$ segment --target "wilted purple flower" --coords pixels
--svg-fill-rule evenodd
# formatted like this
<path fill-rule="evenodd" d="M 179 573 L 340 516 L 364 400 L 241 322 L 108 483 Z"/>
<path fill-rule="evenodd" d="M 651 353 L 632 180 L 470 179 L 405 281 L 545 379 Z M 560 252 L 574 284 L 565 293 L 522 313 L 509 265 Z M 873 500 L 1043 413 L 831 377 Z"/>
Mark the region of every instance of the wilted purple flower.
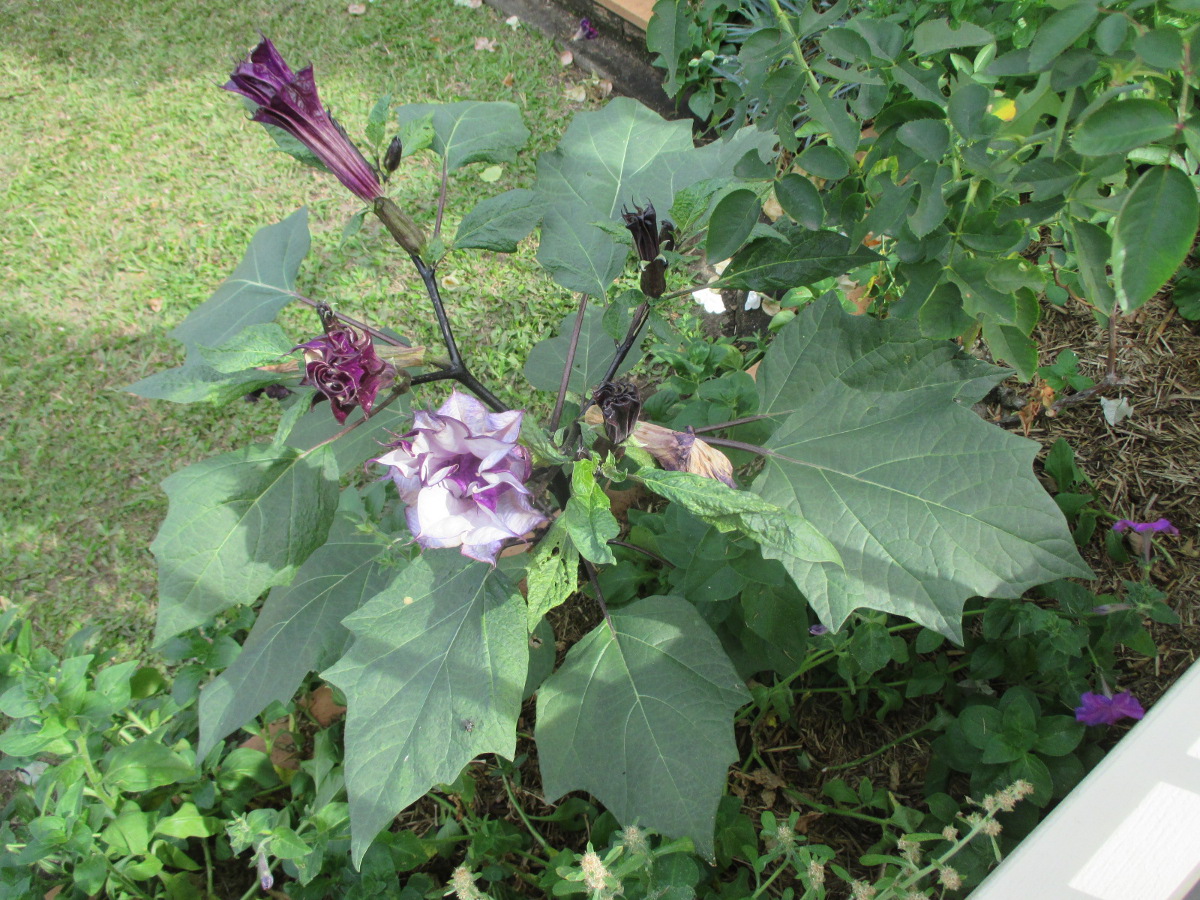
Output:
<path fill-rule="evenodd" d="M 642 407 L 640 394 L 635 384 L 624 382 L 605 382 L 593 392 L 593 401 L 600 409 L 603 416 L 606 435 L 612 444 L 617 445 L 623 442 L 634 430 Z"/>
<path fill-rule="evenodd" d="M 579 26 L 574 36 L 572 37 L 571 41 L 586 40 L 594 40 L 599 36 L 599 32 L 587 17 L 580 20 Z"/>
<path fill-rule="evenodd" d="M 641 276 L 641 291 L 649 297 L 658 298 L 666 291 L 665 274 L 666 262 L 660 254 L 662 249 L 669 249 L 674 239 L 674 225 L 665 219 L 660 230 L 658 225 L 656 211 L 651 202 L 644 207 L 638 207 L 635 202 L 633 213 L 622 207 L 622 218 L 633 239 L 635 250 L 643 265 Z"/>
<path fill-rule="evenodd" d="M 1145 523 L 1139 523 L 1124 519 L 1117 521 L 1113 526 L 1113 530 L 1117 532 L 1123 532 L 1127 530 L 1131 530 L 1139 534 L 1150 532 L 1160 532 L 1175 535 L 1179 534 L 1178 530 L 1167 518 L 1161 518 L 1153 522 Z"/>
<path fill-rule="evenodd" d="M 815 624 L 809 627 L 809 632 L 811 636 L 820 636 L 829 633 L 829 628 L 822 624 Z"/>
<path fill-rule="evenodd" d="M 532 470 L 528 452 L 517 443 L 523 411 L 489 413 L 479 400 L 455 391 L 437 412 L 416 411 L 413 429 L 391 445 L 392 450 L 374 461 L 391 468 L 389 473 L 405 503 L 408 527 L 422 548 L 443 548 L 461 546 L 463 555 L 494 565 L 503 540 L 521 536 L 544 522 L 546 518 L 532 508 L 525 484 Z"/>
<path fill-rule="evenodd" d="M 305 376 L 301 383 L 316 387 L 322 396 L 330 402 L 333 414 L 339 423 L 343 423 L 355 406 L 360 406 L 369 416 L 379 390 L 393 381 L 396 374 L 395 367 L 381 359 L 376 352 L 370 337 L 348 326 L 331 329 L 324 335 L 299 346 L 304 352 L 306 363 Z"/>
<path fill-rule="evenodd" d="M 238 64 L 224 88 L 246 97 L 259 107 L 252 117 L 254 121 L 279 127 L 304 144 L 347 188 L 364 201 L 371 202 L 382 196 L 382 190 L 375 172 L 344 132 L 323 107 L 319 98 L 311 65 L 294 74 L 269 39 L 264 37 L 246 60 Z"/>
<path fill-rule="evenodd" d="M 1075 709 L 1075 716 L 1078 721 L 1090 726 L 1106 724 L 1113 724 L 1126 717 L 1139 720 L 1144 716 L 1145 712 L 1140 703 L 1132 693 L 1125 691 L 1112 696 L 1085 692 L 1081 695 L 1081 705 Z"/>
<path fill-rule="evenodd" d="M 256 855 L 255 862 L 261 889 L 265 892 L 271 890 L 274 884 L 274 880 L 268 860 L 264 850 L 260 848 Z"/>

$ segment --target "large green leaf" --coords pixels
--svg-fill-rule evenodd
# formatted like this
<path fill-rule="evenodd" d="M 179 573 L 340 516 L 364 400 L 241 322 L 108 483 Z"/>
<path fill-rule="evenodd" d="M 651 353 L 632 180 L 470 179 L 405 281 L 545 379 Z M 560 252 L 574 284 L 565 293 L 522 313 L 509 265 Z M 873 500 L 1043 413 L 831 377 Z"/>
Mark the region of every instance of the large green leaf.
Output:
<path fill-rule="evenodd" d="M 330 444 L 340 474 L 357 470 L 368 459 L 379 456 L 386 452 L 385 445 L 397 435 L 405 433 L 411 426 L 410 395 L 403 395 L 388 407 L 376 410 L 369 421 L 355 428 Z M 345 424 L 338 423 L 332 414 L 328 403 L 322 400 L 305 413 L 289 434 L 286 441 L 287 445 L 303 449 L 311 449 L 363 418 L 360 409 L 352 413 Z"/>
<path fill-rule="evenodd" d="M 528 668 L 529 645 L 524 598 L 497 570 L 450 550 L 429 550 L 416 559 L 389 586 L 343 622 L 356 636 L 348 653 L 323 676 L 346 693 L 348 706 L 346 730 L 346 781 L 350 807 L 353 859 L 357 865 L 376 835 L 399 813 L 436 784 L 452 782 L 476 755 L 491 752 L 511 759 L 515 753 L 516 723 Z"/>
<path fill-rule="evenodd" d="M 514 162 L 518 150 L 526 144 L 530 134 L 522 121 L 519 108 L 509 101 L 463 101 L 443 104 L 413 104 L 402 107 L 397 111 L 401 127 L 431 114 L 434 134 L 433 149 L 444 158 L 450 171 L 475 162 L 500 163 Z"/>
<path fill-rule="evenodd" d="M 325 541 L 339 499 L 332 451 L 327 447 L 306 456 L 292 449 L 255 445 L 193 464 L 169 476 L 163 483 L 169 502 L 168 513 L 150 549 L 159 563 L 159 605 L 155 640 L 157 644 L 235 605 L 253 602 L 265 589 L 288 582 L 307 557 Z"/>
<path fill-rule="evenodd" d="M 307 674 L 333 664 L 349 642 L 350 634 L 341 621 L 384 588 L 399 570 L 383 566 L 384 547 L 375 535 L 359 533 L 354 519 L 342 514 L 331 529 L 328 540 L 303 563 L 291 585 L 272 589 L 239 655 L 229 667 L 202 690 L 200 698 L 200 739 L 197 753 L 202 759 L 217 742 L 258 715 L 274 700 L 285 704 L 293 697 Z"/>
<path fill-rule="evenodd" d="M 671 837 L 690 836 L 701 854 L 712 857 L 715 815 L 729 764 L 738 758 L 733 736 L 733 714 L 749 697 L 716 637 L 689 602 L 677 597 L 649 597 L 612 612 L 612 628 L 604 621 L 570 650 L 561 668 L 546 681 L 539 692 L 536 735 L 545 796 L 551 802 L 571 790 L 585 790 L 596 796 L 623 824 L 640 824 Z"/>
<path fill-rule="evenodd" d="M 969 596 L 1017 597 L 1031 586 L 1065 576 L 1089 577 L 1061 513 L 1034 477 L 1032 465 L 1038 445 L 985 423 L 969 407 L 1003 377 L 1006 371 L 962 355 L 954 344 L 918 338 L 911 324 L 849 316 L 832 299 L 809 306 L 777 336 L 759 370 L 760 411 L 782 420 L 767 446 L 780 456 L 766 458 L 766 469 L 752 487 L 767 500 L 804 516 L 838 549 L 844 566 L 782 560 L 824 624 L 836 629 L 860 606 L 901 615 L 960 640 L 962 604 Z"/>
<path fill-rule="evenodd" d="M 609 498 L 596 480 L 596 462 L 590 459 L 582 459 L 574 464 L 571 482 L 571 496 L 568 501 L 561 520 L 569 535 L 572 543 L 582 556 L 597 564 L 615 563 L 615 558 L 607 542 L 618 537 L 620 530 L 619 524 L 611 511 Z"/>
<path fill-rule="evenodd" d="M 668 122 L 630 98 L 618 98 L 599 111 L 577 113 L 556 150 L 538 157 L 536 190 L 548 203 L 537 258 L 561 286 L 600 297 L 624 267 L 630 249 L 593 222 L 617 223 L 622 207 L 652 203 L 662 216 L 671 208 L 675 194 L 691 184 L 729 172 L 748 153 L 755 152 L 765 159 L 775 138 L 752 128 L 742 129 L 729 138 L 698 149 L 693 146 L 689 122 Z"/>
<path fill-rule="evenodd" d="M 1074 134 L 1072 145 L 1077 152 L 1086 156 L 1099 156 L 1126 152 L 1142 145 L 1167 138 L 1176 133 L 1177 116 L 1164 103 L 1146 98 L 1133 98 L 1125 100 L 1113 100 L 1102 106 L 1083 121 Z"/>
<path fill-rule="evenodd" d="M 543 200 L 533 191 L 526 189 L 514 189 L 502 194 L 482 200 L 463 218 L 454 240 L 455 248 L 475 248 L 510 253 L 515 251 L 518 243 L 526 237 L 540 221 L 543 214 Z"/>
<path fill-rule="evenodd" d="M 253 369 L 227 374 L 220 372 L 201 362 L 190 361 L 184 365 L 156 372 L 125 388 L 129 392 L 147 399 L 155 399 L 181 403 L 208 402 L 217 405 L 224 405 L 241 398 L 255 390 L 282 381 L 279 374 Z"/>
<path fill-rule="evenodd" d="M 617 344 L 606 332 L 603 326 L 604 309 L 591 303 L 586 310 L 574 358 L 568 389 L 579 396 L 597 387 L 615 355 Z M 571 338 L 578 313 L 572 313 L 562 320 L 555 337 L 544 339 L 534 346 L 527 357 L 524 369 L 525 377 L 536 389 L 558 393 L 562 375 L 565 366 Z M 630 354 L 618 370 L 618 375 L 628 371 L 637 360 L 637 354 Z"/>
<path fill-rule="evenodd" d="M 1192 247 L 1200 217 L 1196 187 L 1188 176 L 1172 165 L 1154 167 L 1145 172 L 1127 194 L 1115 221 L 1113 236 L 1113 274 L 1117 298 L 1123 311 L 1132 312 L 1146 302 L 1174 275 Z"/>
<path fill-rule="evenodd" d="M 190 313 L 170 334 L 187 346 L 189 359 L 202 347 L 220 347 L 248 326 L 272 321 L 282 307 L 294 299 L 295 277 L 310 245 L 306 208 L 301 208 L 281 222 L 257 230 L 241 262 L 210 298 Z"/>
<path fill-rule="evenodd" d="M 659 55 L 654 64 L 668 71 L 663 87 L 669 96 L 674 96 L 682 86 L 677 77 L 680 54 L 690 47 L 689 33 L 692 22 L 691 12 L 685 7 L 681 7 L 677 0 L 659 0 L 654 5 L 652 15 L 646 29 L 647 49 Z"/>
<path fill-rule="evenodd" d="M 881 259 L 879 255 L 863 246 L 852 247 L 848 237 L 833 231 L 810 231 L 802 226 L 780 221 L 773 227 L 787 239 L 786 245 L 768 236 L 755 240 L 735 255 L 723 275 L 724 286 L 760 291 L 783 290 L 814 283 L 825 278 L 846 273 L 852 269 Z"/>
<path fill-rule="evenodd" d="M 527 585 L 527 622 L 531 633 L 548 612 L 567 600 L 578 587 L 579 573 L 579 553 L 569 535 L 563 517 L 559 517 L 538 544 L 531 557 L 526 577 Z"/>

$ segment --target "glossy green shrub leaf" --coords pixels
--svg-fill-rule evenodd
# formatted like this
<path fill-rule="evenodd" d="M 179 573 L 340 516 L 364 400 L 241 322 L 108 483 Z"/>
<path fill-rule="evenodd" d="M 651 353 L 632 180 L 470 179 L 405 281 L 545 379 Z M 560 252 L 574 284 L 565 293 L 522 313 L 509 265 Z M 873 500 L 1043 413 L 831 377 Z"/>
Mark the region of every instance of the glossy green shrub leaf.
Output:
<path fill-rule="evenodd" d="M 776 198 L 786 213 L 794 220 L 805 228 L 814 231 L 820 228 L 823 223 L 825 213 L 820 194 L 810 180 L 802 175 L 793 172 L 786 175 L 777 182 L 775 188 Z"/>
<path fill-rule="evenodd" d="M 254 718 L 273 702 L 289 703 L 307 674 L 334 664 L 347 645 L 351 634 L 340 622 L 386 586 L 400 570 L 383 564 L 384 547 L 376 536 L 359 532 L 353 519 L 344 514 L 336 520 L 325 543 L 306 559 L 290 585 L 272 588 L 239 655 L 229 667 L 201 690 L 199 756 L 204 758 L 216 743 Z"/>
<path fill-rule="evenodd" d="M 462 101 L 442 104 L 410 104 L 398 109 L 399 125 L 403 127 L 431 115 L 434 135 L 432 149 L 443 157 L 450 172 L 474 162 L 507 163 L 515 161 L 517 152 L 527 141 L 530 134 L 522 122 L 519 107 L 507 101 Z"/>
<path fill-rule="evenodd" d="M 346 783 L 350 806 L 353 860 L 357 866 L 373 840 L 395 815 L 421 797 L 433 784 L 454 782 L 465 765 L 481 753 L 496 753 L 511 760 L 515 751 L 516 723 L 528 667 L 528 638 L 524 598 L 496 569 L 461 555 L 457 550 L 425 550 L 382 592 L 343 622 L 356 635 L 350 651 L 323 676 L 346 694 L 348 707 L 346 730 Z"/>
<path fill-rule="evenodd" d="M 837 629 L 855 608 L 876 609 L 905 616 L 955 639 L 961 639 L 961 606 L 971 596 L 1017 597 L 1031 586 L 1063 576 L 1089 576 L 1061 513 L 1034 476 L 1032 465 L 1037 446 L 986 424 L 968 408 L 1004 376 L 1005 371 L 963 356 L 954 345 L 920 338 L 906 323 L 847 316 L 836 302 L 821 301 L 810 306 L 778 334 L 759 370 L 760 411 L 783 420 L 767 445 L 782 457 L 770 457 L 752 489 L 769 501 L 806 517 L 839 550 L 845 569 L 827 564 L 785 565 L 825 625 Z"/>
<path fill-rule="evenodd" d="M 602 622 L 570 650 L 562 666 L 544 683 L 538 698 L 536 735 L 545 796 L 550 803 L 571 790 L 586 790 L 604 804 L 623 825 L 637 823 L 671 837 L 691 837 L 699 853 L 711 858 L 717 805 L 723 792 L 728 765 L 738 757 L 733 737 L 733 714 L 749 697 L 715 635 L 690 603 L 680 598 L 658 596 L 640 600 L 611 613 L 611 624 Z"/>
<path fill-rule="evenodd" d="M 749 236 L 761 213 L 761 205 L 756 194 L 748 189 L 739 189 L 728 193 L 718 201 L 710 217 L 705 249 L 707 258 L 714 262 L 728 259 L 739 249 Z"/>
<path fill-rule="evenodd" d="M 1183 45 L 1181 33 L 1176 27 L 1167 26 L 1149 30 L 1138 36 L 1134 43 L 1134 50 L 1148 65 L 1165 70 L 1177 69 L 1182 65 Z"/>
<path fill-rule="evenodd" d="M 1085 293 L 1085 299 L 1106 315 L 1112 315 L 1115 303 L 1115 295 L 1106 270 L 1112 255 L 1112 242 L 1107 232 L 1099 226 L 1073 219 L 1069 222 L 1080 275 L 1082 279 Z"/>
<path fill-rule="evenodd" d="M 983 337 L 995 359 L 1014 368 L 1022 381 L 1031 381 L 1037 371 L 1038 349 L 1036 342 L 1023 330 L 1013 326 L 991 321 L 984 321 L 982 331 Z"/>
<path fill-rule="evenodd" d="M 1133 98 L 1126 100 L 1109 102 L 1093 113 L 1082 122 L 1072 138 L 1072 147 L 1084 156 L 1100 156 L 1127 152 L 1137 147 L 1170 137 L 1175 134 L 1177 120 L 1175 114 L 1162 102 L 1144 98 Z"/>
<path fill-rule="evenodd" d="M 1054 13 L 1039 26 L 1029 49 L 1029 66 L 1032 71 L 1040 71 L 1047 67 L 1089 29 L 1099 13 L 1096 0 L 1079 0 L 1069 6 Z"/>
<path fill-rule="evenodd" d="M 1129 21 L 1125 16 L 1119 13 L 1108 13 L 1097 26 L 1094 33 L 1097 48 L 1107 56 L 1112 56 L 1121 48 L 1131 28 Z"/>
<path fill-rule="evenodd" d="M 834 181 L 844 178 L 849 172 L 849 165 L 843 155 L 834 148 L 824 144 L 814 144 L 799 155 L 796 160 L 797 165 L 806 172 L 819 178 Z"/>
<path fill-rule="evenodd" d="M 1200 217 L 1196 188 L 1189 177 L 1173 166 L 1156 166 L 1146 171 L 1128 193 L 1116 218 L 1113 234 L 1113 275 L 1118 301 L 1125 312 L 1133 311 L 1150 299 L 1176 272 L 1191 249 Z"/>
<path fill-rule="evenodd" d="M 897 132 L 897 137 L 900 142 L 914 151 L 923 159 L 929 162 L 940 162 L 949 147 L 949 130 L 944 121 L 936 119 L 917 119 L 902 124 Z"/>
<path fill-rule="evenodd" d="M 951 49 L 978 46 L 992 42 L 993 38 L 990 32 L 978 25 L 968 22 L 962 22 L 952 25 L 947 18 L 938 18 L 921 22 L 916 28 L 913 34 L 913 52 L 920 56 L 931 55 Z"/>
<path fill-rule="evenodd" d="M 250 603 L 267 588 L 288 582 L 302 562 L 325 540 L 337 506 L 338 490 L 332 452 L 327 446 L 306 457 L 291 449 L 255 445 L 196 463 L 169 476 L 163 483 L 169 502 L 168 513 L 150 549 L 159 562 L 159 601 L 155 643 L 161 642 L 189 628 L 202 624 L 218 613 L 238 604 Z M 294 516 L 295 509 L 305 509 L 305 516 Z"/>

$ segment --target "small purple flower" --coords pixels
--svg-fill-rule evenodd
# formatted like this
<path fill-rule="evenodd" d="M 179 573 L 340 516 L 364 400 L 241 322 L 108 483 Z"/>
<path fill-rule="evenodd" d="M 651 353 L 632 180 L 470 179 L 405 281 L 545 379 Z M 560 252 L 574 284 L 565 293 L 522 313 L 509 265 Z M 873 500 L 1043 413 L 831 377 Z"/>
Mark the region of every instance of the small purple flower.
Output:
<path fill-rule="evenodd" d="M 324 335 L 299 346 L 304 352 L 306 363 L 305 376 L 301 383 L 316 387 L 324 399 L 329 400 L 333 414 L 339 423 L 344 423 L 349 413 L 358 405 L 369 416 L 379 390 L 393 381 L 396 373 L 395 367 L 384 361 L 377 355 L 370 337 L 348 326 L 331 329 Z"/>
<path fill-rule="evenodd" d="M 263 849 L 260 848 L 256 855 L 255 862 L 261 889 L 265 892 L 271 890 L 274 885 L 274 881 L 269 862 Z"/>
<path fill-rule="evenodd" d="M 579 26 L 575 34 L 572 38 L 571 41 L 586 40 L 594 40 L 599 36 L 599 32 L 587 17 L 580 20 Z"/>
<path fill-rule="evenodd" d="M 323 107 L 319 98 L 311 65 L 294 74 L 269 39 L 264 37 L 247 59 L 238 64 L 224 88 L 248 98 L 259 107 L 252 117 L 254 121 L 279 127 L 304 144 L 350 191 L 366 202 L 372 202 L 383 195 L 376 173 L 344 132 Z"/>
<path fill-rule="evenodd" d="M 811 636 L 821 636 L 829 633 L 829 628 L 822 624 L 815 624 L 809 627 L 809 632 Z"/>
<path fill-rule="evenodd" d="M 1145 523 L 1139 523 L 1124 519 L 1117 521 L 1113 526 L 1113 530 L 1117 532 L 1123 532 L 1127 530 L 1131 530 L 1139 534 L 1150 532 L 1157 532 L 1178 535 L 1178 530 L 1167 518 L 1161 518 L 1153 522 Z"/>
<path fill-rule="evenodd" d="M 1132 693 L 1125 691 L 1112 696 L 1087 692 L 1081 695 L 1081 705 L 1075 709 L 1075 716 L 1078 721 L 1090 726 L 1107 724 L 1111 725 L 1126 717 L 1139 720 L 1146 714 L 1140 703 Z"/>
<path fill-rule="evenodd" d="M 519 537 L 545 522 L 545 517 L 532 508 L 525 483 L 532 472 L 528 451 L 517 443 L 523 411 L 489 413 L 483 403 L 472 397 L 455 391 L 437 412 L 416 411 L 413 429 L 391 445 L 391 451 L 373 461 L 391 468 L 389 473 L 405 503 L 408 527 L 422 548 L 461 547 L 464 555 L 494 565 L 503 540 Z"/>

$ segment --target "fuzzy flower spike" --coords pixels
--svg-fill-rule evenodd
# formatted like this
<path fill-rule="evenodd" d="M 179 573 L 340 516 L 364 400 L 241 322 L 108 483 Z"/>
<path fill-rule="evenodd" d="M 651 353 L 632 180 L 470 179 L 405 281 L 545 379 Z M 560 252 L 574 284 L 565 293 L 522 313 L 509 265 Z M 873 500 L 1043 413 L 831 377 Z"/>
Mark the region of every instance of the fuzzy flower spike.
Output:
<path fill-rule="evenodd" d="M 373 461 L 386 467 L 406 507 L 408 526 L 418 543 L 425 548 L 461 547 L 462 554 L 493 565 L 504 540 L 522 536 L 547 520 L 532 508 L 525 483 L 532 472 L 528 451 L 517 443 L 523 411 L 490 413 L 478 399 L 455 391 L 437 412 L 416 411 L 413 429 L 391 445 L 391 451 Z"/>
<path fill-rule="evenodd" d="M 294 74 L 270 40 L 264 37 L 247 59 L 238 64 L 224 88 L 247 98 L 259 107 L 252 117 L 254 121 L 278 127 L 302 142 L 352 193 L 370 204 L 382 196 L 382 189 L 375 171 L 324 108 L 319 98 L 311 65 Z"/>

